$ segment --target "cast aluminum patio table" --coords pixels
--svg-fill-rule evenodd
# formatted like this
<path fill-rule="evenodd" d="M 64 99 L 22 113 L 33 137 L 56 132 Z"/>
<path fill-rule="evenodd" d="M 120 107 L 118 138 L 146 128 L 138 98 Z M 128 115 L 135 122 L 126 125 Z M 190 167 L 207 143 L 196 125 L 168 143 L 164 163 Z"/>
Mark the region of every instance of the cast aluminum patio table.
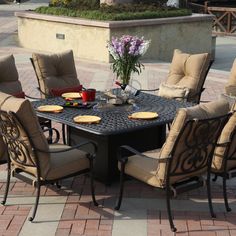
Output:
<path fill-rule="evenodd" d="M 67 125 L 67 139 L 69 145 L 74 145 L 81 141 L 90 140 L 96 142 L 98 146 L 98 150 L 94 167 L 94 172 L 95 178 L 107 184 L 111 183 L 118 178 L 117 158 L 116 156 L 117 148 L 121 145 L 130 145 L 142 152 L 153 149 L 160 148 L 165 141 L 166 133 L 166 124 L 171 122 L 174 118 L 177 110 L 180 108 L 192 106 L 193 103 L 181 102 L 171 99 L 167 99 L 147 93 L 140 93 L 136 98 L 135 105 L 125 105 L 101 108 L 101 109 L 95 107 L 90 109 L 86 109 L 70 108 L 66 107 L 62 113 L 48 113 L 38 112 L 36 109 L 38 106 L 51 104 L 64 105 L 65 101 L 63 98 L 59 97 L 36 101 L 31 102 L 39 117 L 43 117 L 51 120 L 57 122 Z M 150 111 L 157 112 L 159 116 L 157 119 L 149 120 L 132 120 L 127 117 L 135 111 Z M 100 124 L 78 124 L 73 121 L 73 117 L 78 115 L 94 115 L 102 117 Z"/>

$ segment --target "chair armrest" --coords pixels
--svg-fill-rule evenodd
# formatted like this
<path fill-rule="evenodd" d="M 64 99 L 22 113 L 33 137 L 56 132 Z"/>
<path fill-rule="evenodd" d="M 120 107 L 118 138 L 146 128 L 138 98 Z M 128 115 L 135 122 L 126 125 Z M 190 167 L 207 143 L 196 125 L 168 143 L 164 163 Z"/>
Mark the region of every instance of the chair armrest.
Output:
<path fill-rule="evenodd" d="M 54 128 L 50 128 L 46 126 L 42 125 L 41 127 L 44 133 L 45 132 L 49 132 L 49 139 L 52 140 L 53 140 L 53 131 L 55 132 L 56 136 L 55 141 L 51 143 L 53 144 L 58 143 L 58 142 L 60 138 L 60 134 L 58 130 Z"/>
<path fill-rule="evenodd" d="M 127 145 L 123 145 L 118 148 L 118 161 L 125 163 L 127 163 L 128 159 L 128 156 L 126 155 L 124 157 L 124 152 L 126 152 L 126 154 L 131 153 L 132 154 L 138 155 L 148 159 L 151 158 L 147 156 L 133 148 Z M 156 159 L 157 162 L 159 163 L 163 161 L 164 159 L 165 161 L 171 158 L 171 156 L 168 156 L 168 157 Z"/>
<path fill-rule="evenodd" d="M 143 92 L 148 91 L 146 92 L 151 91 L 158 91 L 159 89 L 160 88 L 157 88 L 153 89 L 139 89 L 139 91 Z"/>
<path fill-rule="evenodd" d="M 226 141 L 228 142 L 221 143 L 217 143 L 216 146 L 217 147 L 226 147 L 229 143 L 230 145 L 230 141 Z"/>
<path fill-rule="evenodd" d="M 37 88 L 41 94 L 45 95 L 46 98 L 53 98 L 54 96 L 47 94 L 40 89 L 40 87 L 37 87 Z"/>
<path fill-rule="evenodd" d="M 25 97 L 30 99 L 37 100 L 44 100 L 42 98 L 38 98 L 30 96 L 25 94 Z"/>
<path fill-rule="evenodd" d="M 90 156 L 94 159 L 97 152 L 97 147 L 96 143 L 95 143 L 91 141 L 84 141 L 86 142 L 81 142 L 81 143 L 62 150 L 54 151 L 50 151 L 50 150 L 48 151 L 40 149 L 34 148 L 34 150 L 39 152 L 46 153 L 60 153 L 70 151 L 76 149 L 78 149 L 83 146 L 88 145 L 89 145 L 89 144 L 93 146 L 94 150 L 93 149 L 93 153 L 90 153 Z"/>
<path fill-rule="evenodd" d="M 201 100 L 200 99 L 200 103 L 207 103 L 211 101 Z"/>

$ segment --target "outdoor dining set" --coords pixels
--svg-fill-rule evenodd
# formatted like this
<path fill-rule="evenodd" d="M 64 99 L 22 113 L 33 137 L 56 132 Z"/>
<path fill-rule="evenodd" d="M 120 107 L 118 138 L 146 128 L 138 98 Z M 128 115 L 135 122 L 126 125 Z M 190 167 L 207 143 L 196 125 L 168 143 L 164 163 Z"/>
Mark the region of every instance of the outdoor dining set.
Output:
<path fill-rule="evenodd" d="M 216 217 L 211 195 L 211 176 L 222 177 L 223 183 L 223 193 L 226 211 L 231 211 L 227 196 L 227 179 L 231 178 L 236 176 L 236 116 L 234 103 L 236 99 L 236 59 L 233 65 L 229 79 L 225 87 L 225 92 L 218 100 L 209 102 L 201 100 L 201 95 L 204 90 L 204 84 L 212 63 L 210 54 L 206 53 L 198 54 L 188 54 L 175 49 L 167 78 L 159 87 L 155 94 L 141 89 L 137 96 L 128 95 L 120 88 L 112 88 L 112 96 L 129 96 L 132 102 L 121 104 L 109 104 L 109 96 L 103 91 L 98 91 L 94 88 L 88 89 L 84 88 L 77 77 L 76 69 L 72 50 L 55 54 L 47 54 L 33 53 L 30 59 L 36 75 L 40 93 L 40 98 L 34 98 L 26 95 L 20 83 L 13 55 L 0 57 L 0 164 L 7 164 L 7 182 L 2 204 L 6 203 L 9 190 L 11 175 L 21 178 L 22 175 L 32 180 L 32 184 L 36 187 L 36 198 L 33 212 L 29 220 L 33 221 L 36 214 L 42 185 L 55 184 L 60 188 L 60 180 L 82 174 L 88 174 L 90 178 L 91 195 L 94 205 L 98 206 L 94 184 L 94 178 L 109 186 L 114 182 L 120 180 L 120 188 L 117 203 L 115 209 L 120 210 L 127 175 L 166 192 L 166 202 L 169 222 L 172 231 L 176 231 L 171 210 L 171 198 L 181 193 L 206 185 L 210 213 L 211 217 Z M 61 132 L 52 127 L 56 123 L 61 123 Z"/>

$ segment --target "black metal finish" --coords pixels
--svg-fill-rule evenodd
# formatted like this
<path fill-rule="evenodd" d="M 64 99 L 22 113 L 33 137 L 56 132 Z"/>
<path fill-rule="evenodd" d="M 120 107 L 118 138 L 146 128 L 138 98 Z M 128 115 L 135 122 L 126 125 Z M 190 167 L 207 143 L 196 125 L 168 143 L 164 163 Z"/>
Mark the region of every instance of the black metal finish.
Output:
<path fill-rule="evenodd" d="M 11 171 L 10 164 L 10 160 L 7 156 L 8 159 L 7 164 L 7 181 L 5 190 L 4 195 L 4 197 L 1 203 L 3 205 L 5 205 L 7 197 L 9 191 L 10 181 L 11 176 L 11 172 L 10 169 Z"/>
<path fill-rule="evenodd" d="M 145 93 L 141 93 L 136 98 L 136 103 L 135 108 L 131 105 L 126 105 L 103 110 L 91 109 L 85 109 L 64 108 L 63 113 L 47 113 L 37 112 L 38 115 L 52 120 L 67 125 L 67 135 L 69 145 L 73 145 L 79 141 L 91 140 L 98 144 L 98 151 L 95 164 L 94 165 L 94 174 L 97 179 L 109 185 L 115 180 L 118 179 L 119 174 L 117 166 L 117 162 L 116 155 L 114 151 L 121 145 L 127 144 L 144 151 L 161 147 L 165 140 L 166 128 L 166 124 L 172 121 L 178 109 L 182 107 L 187 107 L 192 105 L 192 103 L 181 102 L 160 97 Z M 152 120 L 129 120 L 127 116 L 136 111 L 154 111 L 159 114 L 159 118 Z M 73 121 L 73 117 L 86 114 L 87 115 L 99 115 L 102 119 L 99 124 L 77 124 Z M 32 103 L 35 109 L 40 105 L 53 104 L 63 105 L 66 101 L 59 97 L 51 99 L 47 99 L 43 101 L 35 101 Z M 143 139 L 143 137 L 148 137 L 148 139 Z"/>
<path fill-rule="evenodd" d="M 50 119 L 50 120 L 65 124 L 71 127 L 81 130 L 99 135 L 112 135 L 116 134 L 125 133 L 146 128 L 150 128 L 162 125 L 165 125 L 173 120 L 177 110 L 180 108 L 192 106 L 194 103 L 182 102 L 176 101 L 145 93 L 140 93 L 136 98 L 136 109 L 131 106 L 133 105 L 115 106 L 112 108 L 104 110 L 88 109 L 82 109 L 64 108 L 64 111 L 61 113 L 49 113 L 37 112 L 38 116 Z M 158 119 L 150 120 L 132 120 L 128 119 L 128 115 L 129 115 L 136 111 L 150 111 L 157 112 L 159 115 Z M 73 117 L 80 115 L 96 115 L 102 118 L 101 122 L 98 124 L 77 124 L 73 121 Z M 50 99 L 46 99 L 42 101 L 33 101 L 32 104 L 35 109 L 39 106 L 44 105 L 48 105 L 53 104 L 62 105 L 66 102 L 63 98 L 57 97 Z"/>
<path fill-rule="evenodd" d="M 179 134 L 172 150 L 170 157 L 166 157 L 165 159 L 167 166 L 166 182 L 162 189 L 166 190 L 166 199 L 167 209 L 170 227 L 173 232 L 177 231 L 176 227 L 174 226 L 170 203 L 170 199 L 172 195 L 172 190 L 176 194 L 180 192 L 187 191 L 203 185 L 204 181 L 201 180 L 201 175 L 207 173 L 207 188 L 209 207 L 212 218 L 215 217 L 211 200 L 210 179 L 212 158 L 214 149 L 219 136 L 222 129 L 230 115 L 226 115 L 224 116 L 211 119 L 199 120 L 191 120 L 186 122 Z M 128 156 L 133 155 L 139 155 L 150 158 L 146 156 L 130 147 L 125 146 L 121 146 L 117 153 L 118 159 L 121 163 L 120 184 L 119 200 L 115 208 L 116 210 L 120 209 L 122 199 L 124 183 L 125 165 L 128 160 Z M 178 181 L 173 182 L 173 178 L 177 177 L 179 177 Z M 157 161 L 164 159 L 157 159 Z M 194 184 L 191 184 L 192 180 Z"/>
<path fill-rule="evenodd" d="M 33 221 L 35 217 L 37 210 L 39 201 L 40 193 L 40 189 L 42 185 L 53 183 L 58 183 L 58 181 L 62 179 L 72 177 L 81 174 L 90 172 L 92 198 L 94 205 L 98 205 L 95 199 L 93 180 L 93 160 L 95 159 L 97 148 L 95 143 L 89 142 L 85 142 L 69 148 L 57 151 L 40 150 L 35 147 L 29 135 L 23 125 L 19 120 L 16 114 L 11 112 L 10 113 L 0 110 L 0 134 L 2 135 L 4 142 L 7 146 L 8 155 L 10 159 L 8 162 L 8 168 L 7 185 L 5 191 L 4 198 L 1 204 L 5 204 L 7 197 L 9 188 L 10 180 L 11 170 L 18 175 L 18 173 L 22 172 L 26 172 L 33 177 L 31 181 L 36 185 L 37 192 L 35 202 L 34 209 L 31 217 L 29 217 L 29 221 Z M 89 144 L 93 146 L 93 151 L 87 154 L 90 164 L 90 168 L 82 170 L 60 178 L 49 180 L 45 180 L 42 178 L 38 156 L 38 152 L 51 153 L 60 153 L 69 151 L 77 148 Z M 25 167 L 29 167 L 36 168 L 37 174 L 35 175 L 27 171 Z M 25 178 L 29 181 L 24 175 L 21 179 L 25 180 Z M 22 139 L 22 133 L 24 137 Z"/>
<path fill-rule="evenodd" d="M 125 133 L 103 136 L 105 135 L 98 135 L 73 128 L 68 126 L 69 134 L 69 144 L 73 146 L 75 143 L 90 140 L 96 143 L 98 147 L 98 150 L 95 163 L 94 164 L 94 177 L 98 180 L 108 185 L 115 181 L 119 179 L 119 172 L 117 166 L 117 161 L 116 154 L 115 150 L 121 145 L 127 144 L 140 149 L 138 150 L 145 151 L 161 147 L 165 140 L 165 133 L 166 129 L 165 125 L 163 126 L 158 126 L 151 128 L 144 128 L 141 130 L 133 131 Z M 82 149 L 85 151 L 89 151 L 89 145 Z M 149 138 L 143 138 L 147 136 Z"/>
<path fill-rule="evenodd" d="M 222 165 L 223 165 L 222 171 L 220 172 L 214 172 L 213 168 L 212 171 L 215 175 L 215 180 L 218 176 L 222 177 L 223 186 L 222 191 L 223 189 L 223 194 L 225 206 L 226 211 L 230 213 L 231 209 L 229 206 L 227 194 L 227 179 L 229 179 L 235 177 L 236 177 L 236 167 L 233 168 L 228 171 L 228 163 L 233 161 L 236 162 L 236 147 L 235 143 L 236 137 L 236 126 L 235 128 L 232 132 L 228 142 L 221 144 L 218 145 L 221 146 L 225 146 L 225 148 L 226 148 L 223 156 L 222 157 L 223 161 Z"/>
<path fill-rule="evenodd" d="M 211 60 L 206 71 L 205 76 L 204 74 L 204 79 L 202 80 L 202 84 L 200 84 L 199 88 L 200 88 L 198 93 L 196 93 L 192 96 L 187 99 L 190 103 L 190 101 L 195 103 L 198 104 L 200 103 L 201 97 L 202 92 L 205 90 L 204 85 L 206 79 L 210 69 L 214 61 L 212 60 Z"/>

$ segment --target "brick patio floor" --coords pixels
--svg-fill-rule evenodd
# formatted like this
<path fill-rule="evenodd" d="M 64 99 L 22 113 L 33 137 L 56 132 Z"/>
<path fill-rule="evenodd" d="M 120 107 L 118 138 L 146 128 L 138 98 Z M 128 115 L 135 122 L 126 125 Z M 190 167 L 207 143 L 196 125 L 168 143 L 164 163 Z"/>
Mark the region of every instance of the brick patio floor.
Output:
<path fill-rule="evenodd" d="M 174 234 L 170 231 L 165 204 L 165 193 L 131 179 L 125 183 L 125 192 L 123 205 L 119 213 L 113 210 L 118 190 L 118 182 L 108 187 L 96 181 L 96 196 L 101 207 L 94 207 L 91 202 L 88 179 L 83 176 L 61 182 L 62 189 L 51 186 L 42 188 L 39 209 L 34 223 L 28 223 L 27 218 L 31 212 L 34 200 L 35 190 L 32 186 L 12 178 L 7 206 L 0 206 L 0 235 L 43 236 L 75 236 L 79 235 L 94 236 L 165 236 Z M 198 189 L 179 196 L 171 202 L 176 225 L 178 229 L 176 235 L 201 236 L 213 235 L 218 236 L 236 236 L 236 204 L 235 200 L 236 186 L 236 181 L 230 179 L 228 189 L 230 205 L 234 211 L 230 213 L 225 213 L 222 194 L 222 185 L 220 179 L 212 184 L 212 191 L 214 206 L 217 215 L 217 219 L 211 219 L 208 210 L 207 197 L 205 188 Z M 24 91 L 29 95 L 38 97 L 36 77 L 29 60 L 32 51 L 17 46 L 16 20 L 11 11 L 1 10 L 0 6 L 0 55 L 14 54 L 20 78 Z M 80 81 L 86 87 L 92 87 L 103 90 L 113 87 L 114 78 L 107 64 L 84 61 L 76 59 L 76 67 Z M 168 72 L 169 63 L 145 63 L 145 69 L 141 75 L 133 78 L 134 85 L 145 89 L 158 87 L 160 82 L 165 79 Z M 207 78 L 202 100 L 216 100 L 222 92 L 228 77 L 229 73 L 212 69 Z M 6 168 L 4 164 L 0 169 L 0 194 L 2 195 L 5 188 Z"/>

